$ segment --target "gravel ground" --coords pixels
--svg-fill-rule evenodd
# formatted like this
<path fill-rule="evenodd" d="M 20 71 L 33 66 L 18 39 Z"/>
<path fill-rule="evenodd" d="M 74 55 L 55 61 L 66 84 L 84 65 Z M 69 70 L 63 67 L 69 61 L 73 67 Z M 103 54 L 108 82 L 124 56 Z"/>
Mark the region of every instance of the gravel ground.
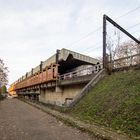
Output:
<path fill-rule="evenodd" d="M 17 99 L 5 99 L 7 100 L 0 101 L 0 140 L 97 140 L 97 138 L 94 138 L 88 134 L 74 128 L 66 125 L 62 122 L 40 110 L 21 101 Z"/>

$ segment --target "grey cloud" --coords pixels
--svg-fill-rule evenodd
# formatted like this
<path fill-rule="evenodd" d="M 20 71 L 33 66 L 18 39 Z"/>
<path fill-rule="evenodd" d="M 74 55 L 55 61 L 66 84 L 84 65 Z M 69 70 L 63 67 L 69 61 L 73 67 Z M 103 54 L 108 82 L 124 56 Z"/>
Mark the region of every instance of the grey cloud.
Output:
<path fill-rule="evenodd" d="M 102 42 L 102 28 L 100 31 L 93 34 L 85 39 L 83 39 L 77 43 L 73 43 L 81 38 L 87 34 L 93 31 L 102 25 L 102 15 L 105 13 L 109 14 L 113 19 L 140 5 L 140 0 L 127 0 L 123 1 L 103 0 L 102 1 L 96 0 L 0 0 L 0 50 L 0 57 L 5 60 L 10 69 L 9 78 L 11 83 L 21 75 L 35 66 L 42 60 L 46 59 L 56 51 L 56 49 L 67 48 L 81 52 L 88 47 L 90 50 L 82 52 L 93 57 L 101 52 L 98 48 L 96 51 L 89 48 L 97 48 L 96 42 Z M 140 22 L 140 20 L 137 15 L 138 11 L 136 13 L 125 17 L 125 18 L 118 20 L 121 25 L 125 25 L 127 27 L 133 24 Z M 128 24 L 128 19 L 132 19 Z M 136 30 L 139 28 L 133 28 Z M 132 32 L 135 31 L 131 29 Z"/>

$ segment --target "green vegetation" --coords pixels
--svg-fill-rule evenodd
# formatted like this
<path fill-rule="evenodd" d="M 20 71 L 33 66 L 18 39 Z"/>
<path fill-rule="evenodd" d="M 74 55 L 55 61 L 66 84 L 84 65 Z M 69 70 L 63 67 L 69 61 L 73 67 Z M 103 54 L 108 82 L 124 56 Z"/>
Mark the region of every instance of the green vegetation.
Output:
<path fill-rule="evenodd" d="M 6 93 L 7 91 L 7 90 L 6 86 L 2 86 L 0 91 L 2 92 L 0 93 Z"/>
<path fill-rule="evenodd" d="M 109 127 L 126 133 L 129 135 L 139 137 L 140 135 L 140 70 L 129 70 L 129 71 L 113 73 L 112 75 L 108 76 L 107 76 L 102 80 L 74 107 L 68 111 L 69 114 L 80 119 L 81 120 L 90 123 L 95 123 Z"/>

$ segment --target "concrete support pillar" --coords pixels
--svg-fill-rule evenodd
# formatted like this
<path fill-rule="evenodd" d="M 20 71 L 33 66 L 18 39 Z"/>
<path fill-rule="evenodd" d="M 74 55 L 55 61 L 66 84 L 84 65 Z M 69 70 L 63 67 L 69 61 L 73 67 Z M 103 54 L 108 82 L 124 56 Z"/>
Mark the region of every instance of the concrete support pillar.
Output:
<path fill-rule="evenodd" d="M 45 100 L 45 90 L 40 88 L 39 91 L 40 95 L 39 96 L 39 101 L 41 101 Z"/>
<path fill-rule="evenodd" d="M 59 86 L 56 86 L 55 91 L 57 93 L 63 93 L 63 88 Z"/>

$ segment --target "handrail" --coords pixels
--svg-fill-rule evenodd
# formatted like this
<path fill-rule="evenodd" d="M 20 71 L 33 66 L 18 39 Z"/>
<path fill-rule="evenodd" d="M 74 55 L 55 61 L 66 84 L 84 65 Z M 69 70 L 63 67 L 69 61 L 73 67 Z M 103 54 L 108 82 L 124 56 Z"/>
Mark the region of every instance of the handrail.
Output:
<path fill-rule="evenodd" d="M 137 54 L 125 57 L 120 58 L 113 60 L 114 62 L 124 60 L 126 59 L 135 57 L 140 56 L 140 52 L 139 54 Z"/>
<path fill-rule="evenodd" d="M 106 75 L 106 71 L 107 70 L 103 69 L 99 71 L 92 79 L 89 83 L 87 83 L 79 93 L 80 94 L 78 94 L 73 98 L 72 102 L 66 103 L 66 107 L 73 107 L 84 95 L 88 93 L 91 88 Z"/>
<path fill-rule="evenodd" d="M 66 73 L 59 76 L 59 80 L 63 80 L 70 79 L 76 77 L 78 77 L 91 74 L 93 73 L 97 73 L 103 68 L 102 64 L 96 64 L 98 65 L 94 65 L 94 66 L 81 69 Z"/>
<path fill-rule="evenodd" d="M 136 54 L 124 57 L 113 60 L 111 61 L 113 62 L 109 62 L 107 63 L 111 65 L 110 66 L 114 69 L 124 67 L 132 66 L 136 65 L 140 63 L 140 53 L 138 54 Z M 139 56 L 139 59 L 134 59 L 137 58 L 138 58 Z"/>
<path fill-rule="evenodd" d="M 19 89 L 35 85 L 39 84 L 52 80 L 64 80 L 76 77 L 78 77 L 91 74 L 96 73 L 98 73 L 102 68 L 102 64 L 96 64 L 98 65 L 94 65 L 94 66 L 81 69 L 77 70 L 67 73 L 64 74 L 59 76 L 58 73 L 58 68 L 56 67 L 52 67 L 52 69 L 50 69 L 44 72 L 38 73 L 38 75 L 35 75 L 24 80 L 20 82 L 15 85 L 15 89 Z M 47 76 L 46 74 L 47 71 Z"/>

